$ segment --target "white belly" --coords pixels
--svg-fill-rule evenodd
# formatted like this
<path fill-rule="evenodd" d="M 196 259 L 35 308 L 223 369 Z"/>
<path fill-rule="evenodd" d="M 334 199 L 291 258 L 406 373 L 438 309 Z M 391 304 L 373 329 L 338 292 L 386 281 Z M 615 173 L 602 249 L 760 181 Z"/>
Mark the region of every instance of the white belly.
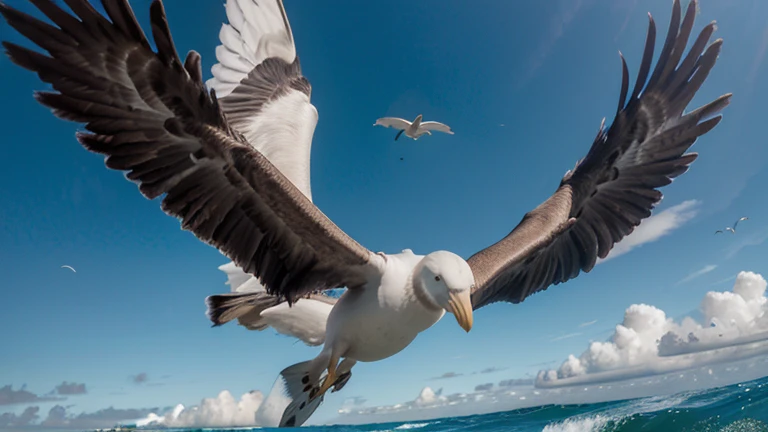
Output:
<path fill-rule="evenodd" d="M 389 255 L 389 261 L 380 286 L 351 290 L 345 293 L 332 310 L 327 325 L 326 346 L 331 345 L 344 357 L 363 362 L 369 362 L 381 360 L 398 353 L 410 344 L 418 334 L 435 324 L 445 313 L 444 309 L 434 310 L 426 308 L 413 297 L 406 295 L 406 283 L 413 267 L 421 257 L 411 254 Z"/>

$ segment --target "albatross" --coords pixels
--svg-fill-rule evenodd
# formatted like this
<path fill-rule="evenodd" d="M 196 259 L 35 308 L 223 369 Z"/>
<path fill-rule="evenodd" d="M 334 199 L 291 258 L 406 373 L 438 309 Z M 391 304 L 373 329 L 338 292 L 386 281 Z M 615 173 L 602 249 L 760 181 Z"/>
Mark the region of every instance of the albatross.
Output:
<path fill-rule="evenodd" d="M 390 127 L 399 130 L 394 139 L 396 142 L 403 133 L 407 136 L 415 140 L 424 135 L 431 135 L 431 131 L 437 131 L 453 135 L 454 133 L 449 126 L 439 122 L 433 121 L 422 121 L 423 116 L 420 114 L 411 122 L 404 119 L 393 117 L 386 117 L 378 119 L 373 125 L 376 126 Z"/>
<path fill-rule="evenodd" d="M 161 210 L 179 219 L 182 227 L 229 258 L 233 265 L 223 269 L 241 282 L 256 278 L 258 287 L 207 298 L 212 321 L 242 319 L 256 328 L 286 324 L 281 331 L 310 330 L 306 340 L 323 347 L 315 358 L 285 368 L 280 375 L 289 399 L 278 426 L 298 426 L 307 421 L 329 389 L 338 390 L 348 381 L 357 362 L 375 362 L 397 354 L 448 312 L 465 332 L 472 330 L 474 311 L 495 302 L 520 303 L 533 294 L 592 270 L 598 258 L 605 258 L 614 245 L 633 231 L 663 197 L 659 189 L 687 171 L 698 155 L 686 150 L 719 123 L 732 95 L 726 94 L 690 112 L 684 112 L 717 61 L 722 39 L 707 43 L 716 25 L 706 24 L 685 54 L 696 13 L 696 0 L 691 1 L 683 15 L 679 0 L 674 0 L 668 33 L 652 71 L 657 26 L 650 16 L 645 46 L 634 86 L 630 92 L 628 67 L 620 52 L 622 71 L 618 105 L 610 128 L 603 121 L 585 157 L 563 176 L 553 194 L 525 215 L 509 234 L 466 259 L 443 249 L 422 255 L 405 248 L 399 253 L 374 252 L 352 239 L 317 207 L 311 199 L 309 157 L 318 112 L 310 101 L 311 85 L 302 74 L 288 18 L 281 0 L 227 0 L 227 23 L 221 28 L 212 80 L 203 82 L 200 54 L 191 50 L 182 61 L 174 45 L 162 0 L 154 0 L 149 8 L 154 50 L 126 0 L 101 0 L 106 17 L 85 0 L 65 0 L 71 12 L 63 10 L 53 0 L 33 0 L 52 25 L 1 3 L 0 12 L 12 27 L 48 53 L 43 54 L 10 42 L 2 42 L 12 62 L 37 74 L 52 90 L 35 92 L 35 98 L 58 117 L 85 125 L 75 136 L 84 149 L 104 155 L 107 168 L 123 171 L 147 199 L 161 198 Z M 347 289 L 337 300 L 323 293 L 339 287 Z"/>

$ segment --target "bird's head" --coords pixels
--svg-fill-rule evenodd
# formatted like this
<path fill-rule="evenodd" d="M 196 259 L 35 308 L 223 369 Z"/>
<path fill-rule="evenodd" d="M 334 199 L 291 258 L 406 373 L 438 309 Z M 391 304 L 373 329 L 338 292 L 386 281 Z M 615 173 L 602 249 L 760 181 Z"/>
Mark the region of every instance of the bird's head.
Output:
<path fill-rule="evenodd" d="M 469 332 L 473 324 L 473 311 L 470 294 L 475 283 L 473 274 L 471 269 L 465 260 L 453 253 L 445 251 L 438 251 L 426 255 L 418 264 L 414 273 L 415 281 L 414 285 L 417 296 L 424 302 L 433 307 L 439 307 L 454 315 L 458 323 L 465 331 Z"/>

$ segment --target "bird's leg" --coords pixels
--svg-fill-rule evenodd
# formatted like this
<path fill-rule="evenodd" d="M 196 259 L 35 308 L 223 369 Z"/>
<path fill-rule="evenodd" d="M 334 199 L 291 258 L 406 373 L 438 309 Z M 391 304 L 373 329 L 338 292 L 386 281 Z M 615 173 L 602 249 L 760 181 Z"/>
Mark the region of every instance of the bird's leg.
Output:
<path fill-rule="evenodd" d="M 339 360 L 339 356 L 332 354 L 328 366 L 327 371 L 328 373 L 319 390 L 315 394 L 310 397 L 310 402 L 320 396 L 324 394 L 335 382 L 337 377 L 336 373 Z"/>
<path fill-rule="evenodd" d="M 341 390 L 345 385 L 351 376 L 351 371 L 352 367 L 356 364 L 356 360 L 353 360 L 349 358 L 345 358 L 339 365 L 337 369 L 337 373 L 338 377 L 335 383 L 334 382 L 332 393 Z"/>

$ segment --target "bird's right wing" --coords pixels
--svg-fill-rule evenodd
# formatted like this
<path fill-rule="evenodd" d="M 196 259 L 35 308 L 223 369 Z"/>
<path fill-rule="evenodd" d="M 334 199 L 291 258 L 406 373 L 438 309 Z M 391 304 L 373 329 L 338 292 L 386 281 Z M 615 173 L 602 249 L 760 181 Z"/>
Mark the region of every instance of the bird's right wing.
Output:
<path fill-rule="evenodd" d="M 419 124 L 419 129 L 421 129 L 437 131 L 453 135 L 454 133 L 449 126 L 439 122 L 433 121 L 426 121 Z"/>
<path fill-rule="evenodd" d="M 403 119 L 391 117 L 379 118 L 375 123 L 374 126 L 378 126 L 389 127 L 399 130 L 403 130 L 408 128 L 412 123 Z"/>
<path fill-rule="evenodd" d="M 1 3 L 0 12 L 11 26 L 49 53 L 50 57 L 9 42 L 2 42 L 14 64 L 37 73 L 41 80 L 52 85 L 54 92 L 36 92 L 35 98 L 62 119 L 84 123 L 88 133 L 78 133 L 77 139 L 89 151 L 106 155 L 106 167 L 127 172 L 126 178 L 137 183 L 142 194 L 150 200 L 162 196 L 162 209 L 181 220 L 182 227 L 216 248 L 249 273 L 259 276 L 267 291 L 291 301 L 315 291 L 338 287 L 355 287 L 366 282 L 370 271 L 378 271 L 376 255 L 350 238 L 330 220 L 264 156 L 250 146 L 243 136 L 229 126 L 215 96 L 208 94 L 203 83 L 199 55 L 193 50 L 182 63 L 172 40 L 162 1 L 155 0 L 150 7 L 151 28 L 157 52 L 153 51 L 127 0 L 103 2 L 109 20 L 84 0 L 66 1 L 76 17 L 49 0 L 36 0 L 36 5 L 56 26 L 46 23 Z"/>
<path fill-rule="evenodd" d="M 748 220 L 748 217 L 742 217 L 734 223 L 733 228 L 734 230 L 741 221 Z"/>
<path fill-rule="evenodd" d="M 221 43 L 216 49 L 217 62 L 212 68 L 213 77 L 207 81 L 207 87 L 215 90 L 228 121 L 235 129 L 242 133 L 251 145 L 265 156 L 303 193 L 311 200 L 310 158 L 313 135 L 318 119 L 318 113 L 310 101 L 311 86 L 308 80 L 302 76 L 291 29 L 282 0 L 227 0 L 225 5 L 228 22 L 222 25 L 219 35 Z"/>
<path fill-rule="evenodd" d="M 213 77 L 207 81 L 208 88 L 215 90 L 221 107 L 230 125 L 243 134 L 251 145 L 261 153 L 287 177 L 311 201 L 310 157 L 313 135 L 318 118 L 317 111 L 310 101 L 311 87 L 307 79 L 302 76 L 291 29 L 282 0 L 227 0 L 225 6 L 228 22 L 222 25 L 219 35 L 221 43 L 216 49 L 217 62 L 212 68 Z M 244 286 L 261 286 L 257 278 L 251 275 Z"/>
<path fill-rule="evenodd" d="M 722 40 L 706 45 L 714 29 L 714 22 L 704 27 L 687 55 L 683 57 L 696 15 L 696 0 L 690 2 L 682 23 L 679 0 L 674 0 L 669 32 L 654 70 L 650 71 L 655 43 L 655 22 L 650 19 L 644 54 L 632 93 L 626 102 L 630 74 L 622 57 L 622 84 L 617 113 L 612 125 L 606 131 L 602 126 L 587 155 L 561 181 L 560 186 L 550 198 L 533 210 L 503 239 L 469 258 L 468 262 L 475 276 L 476 286 L 471 295 L 474 309 L 499 301 L 518 303 L 534 293 L 576 277 L 581 271 L 589 272 L 600 258 L 605 258 L 617 242 L 629 235 L 650 213 L 662 197 L 661 188 L 686 171 L 698 155 L 686 152 L 699 137 L 714 128 L 722 118 L 719 113 L 729 103 L 730 93 L 687 113 L 683 113 L 716 62 Z"/>

